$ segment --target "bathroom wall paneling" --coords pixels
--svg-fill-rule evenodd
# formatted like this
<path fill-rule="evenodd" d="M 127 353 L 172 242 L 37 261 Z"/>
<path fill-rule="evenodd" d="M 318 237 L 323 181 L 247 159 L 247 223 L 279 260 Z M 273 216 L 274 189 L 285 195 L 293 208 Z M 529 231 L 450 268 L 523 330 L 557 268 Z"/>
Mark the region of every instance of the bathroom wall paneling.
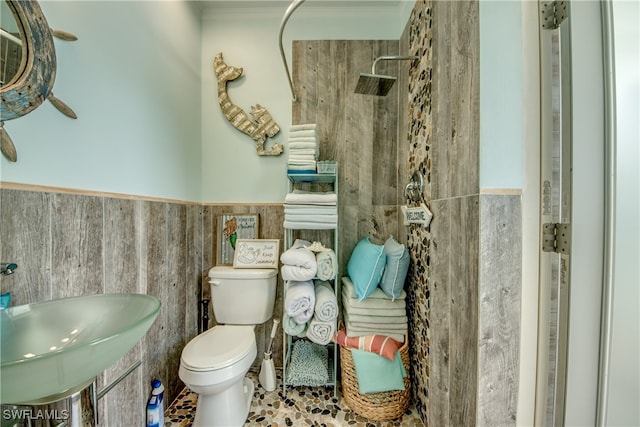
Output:
<path fill-rule="evenodd" d="M 481 194 L 480 199 L 480 264 L 478 333 L 479 337 L 478 364 L 478 425 L 486 426 L 503 425 L 516 425 L 519 377 L 521 292 L 522 229 L 521 202 L 520 195 L 492 194 Z"/>
<path fill-rule="evenodd" d="M 158 317 L 145 336 L 132 350 L 98 377 L 98 388 L 104 386 L 138 359 L 143 363 L 101 400 L 98 406 L 103 425 L 142 425 L 145 421 L 145 407 L 152 379 L 159 378 L 165 385 L 167 400 L 171 401 L 182 387 L 177 375 L 181 351 L 187 341 L 197 334 L 198 301 L 200 297 L 202 228 L 202 206 L 187 203 L 143 200 L 130 197 L 122 198 L 91 194 L 23 189 L 21 185 L 10 189 L 3 184 L 0 194 L 0 220 L 2 231 L 0 258 L 17 263 L 19 267 L 13 275 L 0 277 L 2 292 L 12 292 L 12 304 L 17 305 L 57 298 L 101 293 L 120 292 L 144 293 L 157 296 L 162 304 Z"/>
<path fill-rule="evenodd" d="M 398 54 L 399 40 L 313 40 L 309 41 L 294 41 L 292 51 L 292 73 L 294 86 L 299 94 L 298 99 L 292 103 L 292 123 L 317 123 L 321 160 L 337 160 L 339 164 L 340 232 L 340 271 L 345 272 L 348 259 L 358 240 L 369 235 L 380 244 L 389 236 L 398 234 L 398 170 L 397 157 L 398 91 L 402 90 L 396 85 L 387 97 L 377 97 L 355 94 L 354 91 L 360 72 L 369 73 L 374 60 L 377 56 Z M 377 72 L 398 75 L 398 61 L 381 61 L 376 68 Z"/>
<path fill-rule="evenodd" d="M 234 204 L 232 205 L 208 205 L 203 207 L 203 227 L 202 298 L 212 299 L 207 275 L 210 268 L 216 265 L 216 227 L 218 215 L 225 213 L 243 214 L 248 213 L 257 213 L 259 217 L 259 239 L 280 239 L 280 253 L 282 253 L 283 247 L 282 237 L 284 232 L 283 226 L 284 220 L 284 210 L 282 204 L 255 205 L 251 204 Z M 255 332 L 258 356 L 252 365 L 252 369 L 258 369 L 261 363 L 269 342 L 273 321 L 268 321 L 261 325 L 256 325 Z M 272 349 L 272 358 L 276 367 L 282 367 L 282 334 L 278 333 L 275 337 Z M 273 318 L 281 319 L 283 311 L 283 298 L 280 285 L 276 289 L 276 299 L 273 314 Z M 209 307 L 210 327 L 217 324 L 211 303 Z"/>

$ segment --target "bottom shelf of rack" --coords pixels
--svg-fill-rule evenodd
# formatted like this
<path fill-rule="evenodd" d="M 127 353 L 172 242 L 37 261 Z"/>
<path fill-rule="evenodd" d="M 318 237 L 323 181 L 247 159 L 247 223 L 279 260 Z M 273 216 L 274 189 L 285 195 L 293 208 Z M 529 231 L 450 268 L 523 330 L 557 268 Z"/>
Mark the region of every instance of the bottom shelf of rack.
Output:
<path fill-rule="evenodd" d="M 298 384 L 294 385 L 287 382 L 287 374 L 292 352 L 294 341 L 290 335 L 287 340 L 285 340 L 287 348 L 285 350 L 284 354 L 282 382 L 283 394 L 286 397 L 287 387 L 333 387 L 334 391 L 334 396 L 337 395 L 337 378 L 338 346 L 334 343 L 327 344 L 327 366 L 328 382 L 321 384 Z"/>

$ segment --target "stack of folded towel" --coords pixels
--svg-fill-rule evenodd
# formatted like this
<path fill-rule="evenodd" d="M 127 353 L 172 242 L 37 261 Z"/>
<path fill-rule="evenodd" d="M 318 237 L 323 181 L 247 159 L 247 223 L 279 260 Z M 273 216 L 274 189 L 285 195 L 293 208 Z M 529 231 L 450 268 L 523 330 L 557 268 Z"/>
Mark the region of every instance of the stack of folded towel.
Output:
<path fill-rule="evenodd" d="M 408 330 L 408 319 L 406 313 L 406 306 L 405 299 L 407 294 L 403 291 L 394 301 L 379 288 L 374 291 L 364 301 L 358 301 L 353 283 L 349 277 L 342 277 L 342 291 L 343 313 L 347 336 L 354 337 L 373 335 L 385 335 L 403 343 Z"/>
<path fill-rule="evenodd" d="M 288 146 L 289 150 L 287 167 L 290 174 L 298 173 L 299 174 L 316 173 L 317 160 L 318 156 L 318 136 L 316 130 L 316 124 L 299 124 L 290 126 Z"/>
<path fill-rule="evenodd" d="M 310 192 L 297 189 L 285 196 L 284 207 L 285 220 L 284 221 L 284 227 L 291 229 L 333 229 L 337 227 L 338 214 L 337 213 L 337 195 L 333 192 Z"/>

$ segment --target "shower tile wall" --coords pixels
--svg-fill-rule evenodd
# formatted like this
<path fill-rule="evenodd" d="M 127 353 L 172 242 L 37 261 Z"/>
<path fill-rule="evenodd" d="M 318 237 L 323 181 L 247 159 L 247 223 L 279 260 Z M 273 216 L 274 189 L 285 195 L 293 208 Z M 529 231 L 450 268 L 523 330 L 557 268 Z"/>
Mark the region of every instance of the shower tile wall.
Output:
<path fill-rule="evenodd" d="M 420 56 L 420 65 L 411 70 L 409 78 L 409 171 L 421 170 L 426 178 L 425 200 L 434 215 L 430 228 L 410 227 L 408 239 L 413 261 L 408 283 L 410 300 L 413 382 L 416 406 L 430 426 L 474 425 L 476 421 L 478 320 L 479 178 L 479 46 L 478 5 L 474 2 L 434 2 L 423 0 L 416 2 L 406 32 L 409 54 Z"/>
<path fill-rule="evenodd" d="M 478 4 L 472 1 L 438 2 L 418 0 L 415 5 L 401 42 L 402 52 L 422 57 L 419 66 L 411 69 L 409 76 L 408 174 L 417 169 L 422 171 L 426 178 L 425 199 L 434 216 L 429 229 L 413 227 L 409 229 L 408 242 L 412 256 L 412 266 L 407 284 L 409 296 L 412 350 L 412 384 L 417 408 L 430 426 L 478 425 L 483 426 L 515 426 L 518 384 L 519 333 L 521 270 L 520 196 L 499 191 L 495 194 L 481 194 L 479 187 L 479 33 Z"/>
<path fill-rule="evenodd" d="M 145 421 L 145 405 L 152 378 L 161 378 L 165 384 L 168 401 L 182 388 L 177 374 L 180 354 L 187 341 L 197 334 L 198 303 L 200 290 L 202 249 L 202 207 L 196 205 L 15 189 L 1 188 L 0 193 L 0 259 L 18 263 L 19 267 L 14 275 L 0 277 L 2 292 L 12 292 L 12 303 L 17 305 L 55 298 L 112 292 L 126 292 L 145 293 L 157 296 L 162 304 L 158 317 L 144 338 L 123 358 L 97 379 L 99 387 L 108 383 L 137 359 L 143 364 L 101 400 L 99 410 L 103 425 L 143 425 Z"/>

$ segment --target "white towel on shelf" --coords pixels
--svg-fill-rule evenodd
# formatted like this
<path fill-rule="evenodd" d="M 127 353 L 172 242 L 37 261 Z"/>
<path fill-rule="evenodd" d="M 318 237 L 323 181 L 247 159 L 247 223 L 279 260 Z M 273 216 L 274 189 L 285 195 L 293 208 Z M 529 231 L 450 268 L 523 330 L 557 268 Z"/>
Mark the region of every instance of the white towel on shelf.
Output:
<path fill-rule="evenodd" d="M 283 280 L 304 281 L 310 280 L 314 278 L 316 274 L 317 270 L 317 264 L 314 263 L 314 265 L 308 267 L 292 265 L 282 265 L 281 270 L 281 276 Z"/>
<path fill-rule="evenodd" d="M 289 163 L 288 162 L 287 167 L 289 170 L 311 170 L 315 171 L 316 169 L 316 162 L 314 161 L 307 161 L 303 162 L 299 162 Z"/>
<path fill-rule="evenodd" d="M 303 239 L 297 238 L 293 243 L 289 249 L 309 248 L 312 244 L 311 242 Z"/>
<path fill-rule="evenodd" d="M 309 323 L 306 333 L 306 337 L 311 341 L 318 344 L 325 345 L 329 343 L 335 334 L 337 327 L 337 320 L 335 319 L 331 321 L 323 321 L 319 320 L 315 315 Z"/>
<path fill-rule="evenodd" d="M 316 274 L 319 279 L 324 280 L 331 280 L 336 277 L 337 267 L 337 258 L 335 253 L 332 249 L 328 249 L 316 253 L 317 272 Z"/>
<path fill-rule="evenodd" d="M 289 146 L 291 146 L 291 144 L 304 144 L 304 148 L 317 148 L 319 144 L 317 139 L 311 136 L 302 136 L 304 137 L 296 138 L 289 138 Z"/>
<path fill-rule="evenodd" d="M 306 335 L 307 323 L 299 323 L 297 322 L 285 312 L 283 316 L 282 326 L 284 331 L 289 335 L 301 337 L 305 337 Z"/>
<path fill-rule="evenodd" d="M 294 190 L 293 192 L 289 193 L 285 197 L 285 204 L 311 204 L 332 205 L 336 205 L 337 201 L 337 195 L 333 192 L 311 192 L 299 190 Z"/>
<path fill-rule="evenodd" d="M 290 138 L 311 137 L 317 138 L 317 133 L 315 129 L 293 129 L 295 130 L 290 130 L 289 135 Z"/>
<path fill-rule="evenodd" d="M 292 124 L 289 129 L 290 131 L 307 130 L 316 130 L 317 128 L 317 124 L 315 123 L 305 123 L 303 124 Z"/>
<path fill-rule="evenodd" d="M 317 143 L 308 141 L 300 140 L 302 141 L 291 141 L 290 139 L 288 146 L 290 151 L 295 150 L 312 149 L 317 155 L 318 147 Z"/>
<path fill-rule="evenodd" d="M 287 165 L 287 170 L 289 170 L 293 172 L 300 171 L 306 171 L 310 173 L 315 172 L 316 168 L 315 164 L 309 164 L 307 165 Z"/>
<path fill-rule="evenodd" d="M 288 165 L 289 164 L 302 164 L 311 163 L 316 164 L 316 159 L 314 155 L 290 155 L 287 160 Z"/>
<path fill-rule="evenodd" d="M 317 151 L 313 148 L 301 148 L 297 149 L 290 149 L 289 152 L 289 158 L 298 158 L 304 156 L 312 156 L 315 158 Z"/>
<path fill-rule="evenodd" d="M 338 218 L 337 214 L 285 214 L 285 220 L 293 222 L 309 222 L 332 223 L 337 223 Z"/>
<path fill-rule="evenodd" d="M 333 206 L 329 205 L 324 206 L 316 205 L 297 205 L 285 204 L 284 207 L 284 213 L 287 214 L 337 214 L 337 208 L 334 204 Z"/>
<path fill-rule="evenodd" d="M 281 262 L 286 265 L 303 267 L 309 270 L 313 270 L 313 275 L 317 269 L 317 265 L 314 253 L 302 245 L 297 247 L 292 247 L 282 253 L 280 257 Z"/>
<path fill-rule="evenodd" d="M 301 324 L 305 323 L 311 319 L 314 313 L 315 301 L 315 287 L 312 281 L 288 281 L 286 285 L 286 289 L 284 305 L 286 313 L 297 323 Z"/>
<path fill-rule="evenodd" d="M 304 247 L 302 244 L 291 248 L 283 252 L 280 257 L 280 261 L 282 262 L 281 273 L 282 279 L 286 281 L 290 280 L 301 281 L 311 280 L 316 275 L 317 269 L 317 262 L 314 253 Z"/>
<path fill-rule="evenodd" d="M 315 298 L 314 317 L 321 321 L 334 321 L 338 316 L 339 312 L 339 308 L 336 296 L 331 286 L 328 282 L 321 280 L 314 280 L 315 288 Z"/>
<path fill-rule="evenodd" d="M 290 164 L 304 164 L 311 163 L 315 165 L 316 165 L 316 159 L 314 155 L 292 155 L 287 159 L 287 163 Z"/>
<path fill-rule="evenodd" d="M 334 229 L 337 227 L 337 223 L 331 223 L 309 222 L 305 222 L 287 221 L 285 220 L 283 225 L 285 229 L 303 230 L 301 229 L 318 230 L 323 230 Z"/>

